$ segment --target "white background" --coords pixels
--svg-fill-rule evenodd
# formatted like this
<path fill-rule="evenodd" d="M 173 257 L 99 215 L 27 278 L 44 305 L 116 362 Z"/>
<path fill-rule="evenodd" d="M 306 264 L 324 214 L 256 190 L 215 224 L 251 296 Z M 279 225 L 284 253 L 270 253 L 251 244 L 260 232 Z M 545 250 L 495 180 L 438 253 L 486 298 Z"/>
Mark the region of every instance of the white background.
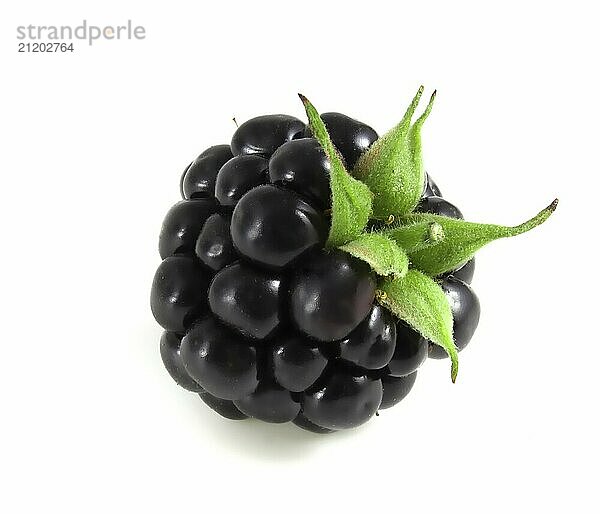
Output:
<path fill-rule="evenodd" d="M 27 512 L 284 512 L 597 512 L 599 355 L 597 253 L 599 100 L 597 16 L 591 2 L 323 2 L 134 2 L 107 0 L 101 2 L 35 1 L 3 2 L 1 21 L 0 193 L 2 256 L 0 295 L 2 319 L 0 458 L 0 511 L 8 513 Z M 178 198 L 179 173 L 205 146 L 230 141 L 233 115 L 240 121 L 261 113 L 284 112 L 304 117 L 296 92 L 306 93 L 318 109 L 347 112 L 383 132 L 397 122 L 420 83 L 439 94 L 423 134 L 426 166 L 449 199 L 472 220 L 514 224 L 532 216 L 558 195 L 561 202 L 555 216 L 531 234 L 492 244 L 480 253 L 474 285 L 482 304 L 481 323 L 472 343 L 462 355 L 457 385 L 450 384 L 448 362 L 426 362 L 411 395 L 358 430 L 322 437 L 288 426 L 224 420 L 211 412 L 197 397 L 176 387 L 162 367 L 157 349 L 161 330 L 149 311 L 149 287 L 158 263 L 157 238 L 163 214 Z M 129 19 L 146 27 L 146 40 L 77 42 L 74 54 L 17 54 L 17 25 L 78 25 L 84 18 L 94 25 L 118 25 Z"/>

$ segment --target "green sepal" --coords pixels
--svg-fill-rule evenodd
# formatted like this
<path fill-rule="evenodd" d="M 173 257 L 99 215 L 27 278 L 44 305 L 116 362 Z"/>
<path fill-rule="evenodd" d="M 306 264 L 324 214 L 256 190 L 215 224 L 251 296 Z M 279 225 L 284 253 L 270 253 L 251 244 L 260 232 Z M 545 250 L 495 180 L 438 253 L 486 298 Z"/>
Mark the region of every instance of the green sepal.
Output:
<path fill-rule="evenodd" d="M 422 221 L 424 222 L 411 223 L 404 225 L 397 225 L 381 230 L 379 233 L 393 240 L 403 249 L 408 253 L 426 249 L 441 243 L 445 237 L 444 231 L 442 225 L 437 222 Z"/>
<path fill-rule="evenodd" d="M 373 271 L 379 275 L 386 276 L 402 277 L 407 273 L 409 262 L 406 252 L 401 248 L 391 239 L 381 234 L 373 232 L 374 233 L 364 233 L 354 240 L 340 247 L 340 249 L 369 264 Z"/>
<path fill-rule="evenodd" d="M 412 266 L 431 276 L 436 276 L 452 270 L 473 257 L 476 252 L 485 245 L 497 239 L 511 237 L 525 233 L 545 222 L 557 207 L 558 199 L 555 199 L 551 204 L 525 223 L 512 227 L 489 224 L 482 224 L 425 213 L 421 214 L 415 213 L 404 217 L 401 221 L 409 224 L 427 222 L 439 223 L 442 227 L 445 235 L 444 240 L 437 245 L 415 251 L 408 251 Z"/>
<path fill-rule="evenodd" d="M 453 320 L 450 306 L 442 289 L 433 279 L 414 269 L 409 269 L 404 277 L 391 280 L 384 280 L 377 293 L 377 298 L 379 302 L 396 316 L 407 323 L 424 337 L 445 349 L 451 360 L 451 380 L 455 382 L 458 370 L 458 352 L 453 340 Z"/>
<path fill-rule="evenodd" d="M 312 133 L 324 150 L 330 162 L 330 185 L 332 196 L 331 225 L 326 247 L 332 248 L 341 246 L 357 238 L 366 226 L 372 211 L 373 194 L 365 184 L 354 178 L 348 173 L 338 152 L 332 142 L 325 126 L 318 112 L 306 97 L 299 94 L 306 111 Z"/>
<path fill-rule="evenodd" d="M 423 124 L 431 111 L 435 97 L 435 90 L 424 112 L 411 127 L 411 121 L 423 92 L 423 86 L 421 86 L 412 101 L 401 122 L 380 138 L 359 159 L 352 174 L 367 184 L 375 196 L 373 203 L 373 216 L 378 219 L 386 219 L 390 214 L 399 215 L 404 215 L 412 212 L 419 202 L 423 191 L 425 180 L 425 173 L 422 160 L 421 141 L 420 132 Z"/>

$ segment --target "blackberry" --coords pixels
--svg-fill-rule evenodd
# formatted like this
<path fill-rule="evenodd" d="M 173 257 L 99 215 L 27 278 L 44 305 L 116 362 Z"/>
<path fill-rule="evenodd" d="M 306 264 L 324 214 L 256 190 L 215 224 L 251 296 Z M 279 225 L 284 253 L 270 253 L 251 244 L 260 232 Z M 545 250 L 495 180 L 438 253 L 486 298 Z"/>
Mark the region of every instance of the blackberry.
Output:
<path fill-rule="evenodd" d="M 235 132 L 230 143 L 213 146 L 201 153 L 185 170 L 180 181 L 182 199 L 168 211 L 159 235 L 159 251 L 162 261 L 155 274 L 150 299 L 152 313 L 164 330 L 160 343 L 160 354 L 167 372 L 180 387 L 197 394 L 206 405 L 225 418 L 239 421 L 249 417 L 272 423 L 291 422 L 302 429 L 322 434 L 359 426 L 379 411 L 396 405 L 412 390 L 419 368 L 428 357 L 441 358 L 451 354 L 455 379 L 455 350 L 461 350 L 470 342 L 479 320 L 480 304 L 470 285 L 475 270 L 474 251 L 491 240 L 524 232 L 545 220 L 556 203 L 525 224 L 514 228 L 466 223 L 459 208 L 442 198 L 436 183 L 422 169 L 396 170 L 388 162 L 417 167 L 420 161 L 418 131 L 432 104 L 411 128 L 410 143 L 389 147 L 408 125 L 405 120 L 381 139 L 370 126 L 340 113 L 318 114 L 303 96 L 311 127 L 291 115 L 265 115 L 244 122 Z M 396 204 L 392 197 L 398 190 L 395 174 L 400 173 L 404 190 Z M 453 340 L 439 328 L 444 323 Z M 418 152 L 398 157 L 395 152 Z"/>

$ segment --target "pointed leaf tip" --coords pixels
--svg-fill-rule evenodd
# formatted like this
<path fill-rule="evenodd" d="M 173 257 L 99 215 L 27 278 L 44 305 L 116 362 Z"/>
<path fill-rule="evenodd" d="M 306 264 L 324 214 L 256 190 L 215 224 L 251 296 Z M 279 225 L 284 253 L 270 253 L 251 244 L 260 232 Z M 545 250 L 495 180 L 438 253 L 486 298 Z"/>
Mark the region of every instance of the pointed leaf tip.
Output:
<path fill-rule="evenodd" d="M 304 105 L 312 134 L 322 147 L 331 164 L 329 176 L 332 201 L 330 230 L 327 242 L 327 247 L 338 247 L 356 239 L 367 225 L 372 208 L 372 193 L 366 185 L 352 177 L 347 171 L 341 158 L 330 137 L 326 127 L 317 110 L 303 94 L 299 93 L 299 97 Z"/>
<path fill-rule="evenodd" d="M 416 130 L 420 129 L 424 122 L 432 111 L 433 106 L 436 96 L 437 90 L 434 90 L 424 111 L 421 115 L 415 122 L 411 130 L 415 131 Z"/>
<path fill-rule="evenodd" d="M 413 124 L 412 120 L 424 90 L 422 85 L 413 98 L 402 119 L 397 125 L 376 141 L 359 159 L 353 171 L 354 175 L 366 183 L 375 195 L 373 203 L 374 216 L 379 219 L 386 219 L 390 214 L 405 215 L 413 211 L 421 197 L 425 178 L 425 173 L 422 160 L 422 154 L 420 130 L 431 111 L 436 94 L 436 90 L 432 95 L 425 110 Z"/>
<path fill-rule="evenodd" d="M 454 384 L 458 371 L 458 351 L 453 339 L 453 321 L 450 305 L 441 286 L 432 279 L 416 270 L 409 269 L 404 277 L 384 281 L 380 286 L 380 290 L 376 295 L 378 302 L 388 309 L 396 316 L 407 323 L 425 338 L 442 347 L 449 355 L 451 362 L 451 379 Z"/>
<path fill-rule="evenodd" d="M 411 120 L 413 115 L 417 108 L 421 98 L 424 91 L 424 86 L 421 85 L 416 93 L 407 109 L 403 118 L 399 125 L 406 127 L 406 126 L 410 125 Z"/>
<path fill-rule="evenodd" d="M 487 244 L 498 239 L 512 237 L 523 234 L 541 225 L 550 217 L 557 207 L 558 199 L 555 200 L 533 217 L 525 222 L 515 226 L 507 226 L 469 222 L 461 219 L 455 219 L 437 215 L 424 213 L 413 213 L 402 218 L 403 223 L 413 226 L 428 222 L 437 223 L 441 226 L 445 235 L 444 240 L 436 245 L 425 248 L 409 248 L 403 246 L 409 255 L 411 262 L 414 267 L 431 276 L 437 276 L 452 270 L 472 258 L 477 251 Z M 391 233 L 387 235 L 396 240 Z"/>

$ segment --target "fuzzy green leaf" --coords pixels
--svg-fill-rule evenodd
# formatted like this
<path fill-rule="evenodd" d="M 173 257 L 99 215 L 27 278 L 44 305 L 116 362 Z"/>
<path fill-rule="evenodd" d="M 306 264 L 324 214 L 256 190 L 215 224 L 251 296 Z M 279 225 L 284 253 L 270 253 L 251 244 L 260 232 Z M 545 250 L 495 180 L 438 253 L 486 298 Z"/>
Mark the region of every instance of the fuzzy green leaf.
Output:
<path fill-rule="evenodd" d="M 433 277 L 457 268 L 461 264 L 472 258 L 476 251 L 492 241 L 502 238 L 512 237 L 527 232 L 545 222 L 555 209 L 558 203 L 557 198 L 551 204 L 525 223 L 512 227 L 489 224 L 481 224 L 430 214 L 412 214 L 403 218 L 403 221 L 410 223 L 435 222 L 442 226 L 445 236 L 442 242 L 429 248 L 408 252 L 412 265 L 416 268 Z"/>
<path fill-rule="evenodd" d="M 450 306 L 442 289 L 433 279 L 416 270 L 410 269 L 404 277 L 385 281 L 381 285 L 377 295 L 378 301 L 400 319 L 405 321 L 425 338 L 443 347 L 451 358 L 451 380 L 455 382 L 458 369 L 458 352 L 453 340 L 453 320 Z"/>
<path fill-rule="evenodd" d="M 400 277 L 405 275 L 408 269 L 408 257 L 405 251 L 389 238 L 379 233 L 363 233 L 356 239 L 340 247 L 340 249 L 349 253 L 355 257 L 364 261 L 370 265 L 373 270 L 379 275 L 386 276 L 392 275 L 396 277 Z"/>
<path fill-rule="evenodd" d="M 367 186 L 350 175 L 345 168 L 342 160 L 331 140 L 326 128 L 318 112 L 305 96 L 299 94 L 300 98 L 304 104 L 312 133 L 323 148 L 330 161 L 330 185 L 332 196 L 331 227 L 326 247 L 337 247 L 356 239 L 366 226 L 371 214 L 373 195 Z"/>
<path fill-rule="evenodd" d="M 375 196 L 373 203 L 373 215 L 379 219 L 386 219 L 390 214 L 399 215 L 404 215 L 412 212 L 418 203 L 424 188 L 425 174 L 422 159 L 420 132 L 423 124 L 431 111 L 435 97 L 435 90 L 424 112 L 411 127 L 411 121 L 423 92 L 421 85 L 400 123 L 376 141 L 366 153 L 361 156 L 353 171 L 354 175 L 368 185 Z"/>
<path fill-rule="evenodd" d="M 404 225 L 393 226 L 379 232 L 381 234 L 388 237 L 393 240 L 408 253 L 419 251 L 441 243 L 445 237 L 442 225 L 436 222 L 423 221 Z"/>

